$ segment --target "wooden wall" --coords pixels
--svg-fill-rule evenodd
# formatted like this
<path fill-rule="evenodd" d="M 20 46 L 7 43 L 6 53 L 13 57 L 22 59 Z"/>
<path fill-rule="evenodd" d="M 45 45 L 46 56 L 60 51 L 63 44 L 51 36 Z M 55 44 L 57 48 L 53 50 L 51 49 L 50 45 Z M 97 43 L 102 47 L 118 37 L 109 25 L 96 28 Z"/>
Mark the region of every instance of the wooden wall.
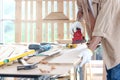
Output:
<path fill-rule="evenodd" d="M 67 22 L 56 21 L 52 22 L 47 22 L 43 20 L 45 16 L 52 12 L 63 12 L 70 20 L 74 21 L 76 16 L 76 1 L 74 0 L 16 0 L 16 18 L 15 22 L 16 26 L 16 37 L 15 41 L 18 42 L 49 42 L 47 41 L 51 42 L 55 41 L 57 39 L 66 39 L 70 38 L 69 32 L 68 29 L 70 25 L 69 21 Z"/>
<path fill-rule="evenodd" d="M 71 36 L 69 32 L 69 28 L 72 22 L 74 22 L 76 20 L 77 8 L 76 0 L 15 0 L 16 2 L 16 12 L 15 28 L 16 26 L 15 33 L 15 42 L 19 43 L 20 42 L 53 42 L 58 39 L 71 39 Z M 44 20 L 44 19 L 47 15 L 51 13 L 52 12 L 63 12 L 69 19 L 69 21 L 59 20 L 61 21 L 56 20 L 52 21 L 49 20 L 49 21 Z M 95 0 L 94 3 L 94 8 L 96 11 L 98 4 L 96 5 L 96 0 Z M 95 12 L 96 14 L 98 13 L 96 12 Z"/>

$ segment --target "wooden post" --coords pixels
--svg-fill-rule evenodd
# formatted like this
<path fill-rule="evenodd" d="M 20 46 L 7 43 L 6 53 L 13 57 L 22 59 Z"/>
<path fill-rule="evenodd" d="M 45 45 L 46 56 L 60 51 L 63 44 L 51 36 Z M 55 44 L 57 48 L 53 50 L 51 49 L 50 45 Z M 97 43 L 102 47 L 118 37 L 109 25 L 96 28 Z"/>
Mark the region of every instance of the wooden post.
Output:
<path fill-rule="evenodd" d="M 54 27 L 54 23 L 51 23 L 51 26 L 52 30 L 51 28 L 52 34 L 52 40 L 51 40 L 53 43 L 54 39 L 54 33 L 55 35 Z"/>
<path fill-rule="evenodd" d="M 54 33 L 55 35 L 54 28 L 54 23 L 52 21 L 51 25 L 51 29 L 52 35 L 51 34 L 52 38 L 51 41 L 54 42 Z M 54 0 L 52 0 L 51 3 L 51 9 L 53 13 L 54 11 Z"/>
<path fill-rule="evenodd" d="M 33 22 L 31 22 L 30 25 L 30 35 L 31 33 L 30 38 L 30 42 L 33 42 L 34 39 L 33 34 L 33 30 L 34 32 L 33 27 Z M 30 20 L 33 20 L 33 0 L 31 0 L 30 7 Z"/>
<path fill-rule="evenodd" d="M 67 0 L 67 15 L 68 19 L 70 16 L 69 5 L 69 1 Z M 66 38 L 70 38 L 69 31 L 69 29 L 70 23 L 67 23 L 68 31 L 68 37 Z"/>
<path fill-rule="evenodd" d="M 42 42 L 42 0 L 36 0 L 36 42 Z"/>
<path fill-rule="evenodd" d="M 16 2 L 16 7 L 15 20 L 15 41 L 16 43 L 21 42 L 21 2 L 23 1 L 19 0 L 15 0 Z"/>
<path fill-rule="evenodd" d="M 75 0 L 72 0 L 72 10 L 73 16 L 73 20 L 75 20 L 75 14 L 76 16 L 75 9 Z"/>
<path fill-rule="evenodd" d="M 67 15 L 69 19 L 70 15 L 69 12 L 70 14 L 69 9 L 69 1 L 67 0 Z"/>
<path fill-rule="evenodd" d="M 48 0 L 45 0 L 45 16 L 49 15 L 48 14 Z M 44 34 L 46 35 L 42 37 L 45 37 L 45 40 L 48 41 L 48 28 L 48 23 L 46 21 L 45 25 L 46 23 L 46 30 L 45 31 L 47 34 Z"/>
<path fill-rule="evenodd" d="M 27 23 L 28 17 L 28 2 L 29 1 L 25 0 L 25 42 L 28 42 L 28 21 Z"/>
<path fill-rule="evenodd" d="M 58 37 L 59 39 L 63 39 L 64 37 L 64 22 L 58 22 Z M 63 12 L 63 0 L 58 0 L 58 12 Z"/>
<path fill-rule="evenodd" d="M 52 0 L 51 3 L 51 9 L 53 13 L 54 11 L 54 0 Z"/>

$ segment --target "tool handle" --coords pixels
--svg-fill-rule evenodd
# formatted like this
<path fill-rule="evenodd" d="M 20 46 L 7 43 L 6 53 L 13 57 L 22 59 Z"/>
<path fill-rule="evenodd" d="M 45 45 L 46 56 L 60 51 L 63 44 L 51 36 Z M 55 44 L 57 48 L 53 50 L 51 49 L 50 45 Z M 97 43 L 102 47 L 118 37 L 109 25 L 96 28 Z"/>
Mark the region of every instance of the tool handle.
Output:
<path fill-rule="evenodd" d="M 17 66 L 17 70 L 25 70 L 25 66 Z"/>

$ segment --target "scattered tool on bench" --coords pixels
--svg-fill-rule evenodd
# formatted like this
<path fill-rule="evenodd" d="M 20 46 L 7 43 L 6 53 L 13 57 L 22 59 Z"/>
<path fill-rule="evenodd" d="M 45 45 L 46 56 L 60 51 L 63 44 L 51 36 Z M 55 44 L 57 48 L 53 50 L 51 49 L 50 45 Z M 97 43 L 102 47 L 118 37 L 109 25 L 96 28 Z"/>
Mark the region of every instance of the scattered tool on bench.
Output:
<path fill-rule="evenodd" d="M 14 54 L 13 56 L 11 52 L 11 56 L 1 59 L 0 60 L 0 66 L 6 64 L 10 62 L 12 62 L 19 59 L 29 55 L 32 54 L 36 53 L 35 52 L 35 50 L 30 50 L 16 54 L 13 53 L 17 53 L 15 52 L 12 53 Z"/>
<path fill-rule="evenodd" d="M 17 66 L 17 70 L 28 70 L 36 68 L 38 63 L 39 63 L 39 62 L 32 64 L 28 64 L 24 59 L 20 59 L 18 60 L 21 64 L 22 62 L 22 66 Z"/>
<path fill-rule="evenodd" d="M 72 48 L 76 48 L 77 46 L 77 44 L 72 44 L 68 43 L 70 44 L 66 44 L 66 47 L 71 49 Z"/>
<path fill-rule="evenodd" d="M 30 44 L 28 48 L 30 49 L 34 49 L 34 50 L 38 51 L 38 53 L 44 52 L 49 50 L 50 48 L 51 50 L 51 44 L 49 43 L 42 43 L 38 44 Z"/>

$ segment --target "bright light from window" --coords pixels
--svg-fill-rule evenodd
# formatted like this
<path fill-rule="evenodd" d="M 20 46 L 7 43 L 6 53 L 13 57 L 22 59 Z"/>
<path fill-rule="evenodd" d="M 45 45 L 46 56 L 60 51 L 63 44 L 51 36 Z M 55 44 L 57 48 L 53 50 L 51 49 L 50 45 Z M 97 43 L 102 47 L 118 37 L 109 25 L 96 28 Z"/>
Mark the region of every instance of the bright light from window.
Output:
<path fill-rule="evenodd" d="M 13 0 L 3 0 L 3 19 L 15 19 L 15 1 Z"/>

